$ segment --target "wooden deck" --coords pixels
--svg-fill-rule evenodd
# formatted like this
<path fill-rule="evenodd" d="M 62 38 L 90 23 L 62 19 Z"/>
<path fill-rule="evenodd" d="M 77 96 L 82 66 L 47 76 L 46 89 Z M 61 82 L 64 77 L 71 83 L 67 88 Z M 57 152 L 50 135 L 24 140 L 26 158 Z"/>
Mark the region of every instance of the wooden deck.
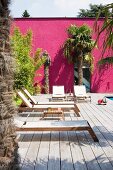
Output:
<path fill-rule="evenodd" d="M 107 100 L 107 105 L 97 105 L 97 100 L 102 98 L 105 94 L 90 94 L 92 98 L 92 102 L 80 102 L 78 105 L 80 109 L 81 113 L 81 117 L 76 117 L 73 112 L 65 114 L 65 120 L 77 120 L 77 119 L 81 120 L 83 119 L 88 120 L 91 126 L 95 132 L 99 140 L 99 143 L 94 142 L 89 133 L 85 132 L 40 132 L 18 132 L 19 146 L 19 150 L 18 150 L 20 158 L 20 164 L 21 170 L 113 170 L 113 101 Z M 40 119 L 39 115 L 34 112 L 27 118 L 27 114 L 17 116 L 17 119 L 21 120 L 36 121 Z M 48 96 L 42 96 L 38 99 L 44 101 L 48 100 Z"/>

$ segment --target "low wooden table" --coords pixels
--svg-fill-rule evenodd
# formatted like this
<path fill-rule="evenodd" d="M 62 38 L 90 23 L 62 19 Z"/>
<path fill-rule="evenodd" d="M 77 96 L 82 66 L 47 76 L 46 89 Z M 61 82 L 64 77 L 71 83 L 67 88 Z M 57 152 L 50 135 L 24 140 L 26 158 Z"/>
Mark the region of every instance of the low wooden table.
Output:
<path fill-rule="evenodd" d="M 57 114 L 60 115 L 63 120 L 65 120 L 64 113 L 62 109 L 60 108 L 46 108 L 48 109 L 44 111 L 42 116 L 41 119 L 42 120 L 43 119 L 49 115 Z"/>

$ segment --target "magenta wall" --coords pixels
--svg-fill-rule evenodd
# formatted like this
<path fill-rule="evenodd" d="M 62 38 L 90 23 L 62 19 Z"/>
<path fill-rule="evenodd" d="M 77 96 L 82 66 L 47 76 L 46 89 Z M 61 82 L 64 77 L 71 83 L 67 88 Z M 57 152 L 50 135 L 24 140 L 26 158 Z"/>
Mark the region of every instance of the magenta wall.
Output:
<path fill-rule="evenodd" d="M 64 18 L 15 18 L 14 21 L 13 25 L 19 27 L 22 33 L 26 33 L 27 29 L 31 29 L 33 33 L 33 42 L 32 40 L 33 48 L 33 53 L 37 48 L 41 48 L 47 51 L 49 54 L 51 58 L 50 75 L 50 90 L 52 93 L 52 86 L 55 85 L 64 85 L 65 87 L 65 91 L 73 91 L 74 73 L 74 69 L 72 64 L 68 64 L 67 60 L 65 59 L 63 55 L 62 46 L 64 42 L 67 37 L 66 29 L 72 24 L 75 24 L 79 26 L 83 24 L 88 24 L 93 30 L 94 21 L 96 20 L 92 19 Z M 93 52 L 94 58 L 94 64 L 95 68 L 93 73 L 91 77 L 91 92 L 112 92 L 113 90 L 113 81 L 112 77 L 113 73 L 113 67 L 107 67 L 100 69 L 97 68 L 97 62 L 101 56 L 101 50 L 99 46 L 99 49 L 95 49 Z M 40 71 L 42 75 L 42 76 L 38 77 L 35 77 L 35 81 L 37 78 L 38 80 L 42 85 L 44 81 L 44 75 L 43 66 Z M 102 36 L 99 42 L 100 47 L 102 43 L 104 35 Z M 101 23 L 103 21 L 100 21 L 100 25 Z M 95 35 L 92 36 L 95 38 Z M 105 57 L 107 54 L 106 52 Z"/>

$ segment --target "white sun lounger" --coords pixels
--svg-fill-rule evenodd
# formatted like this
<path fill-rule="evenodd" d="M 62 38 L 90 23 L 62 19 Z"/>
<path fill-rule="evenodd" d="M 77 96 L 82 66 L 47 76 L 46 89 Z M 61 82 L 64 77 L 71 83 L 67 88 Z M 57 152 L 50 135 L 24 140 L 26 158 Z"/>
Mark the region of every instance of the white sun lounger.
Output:
<path fill-rule="evenodd" d="M 53 92 L 52 97 L 53 101 L 55 99 L 65 99 L 66 97 L 64 90 L 64 86 L 53 86 Z"/>
<path fill-rule="evenodd" d="M 77 101 L 78 100 L 84 100 L 88 98 L 90 99 L 90 103 L 91 101 L 91 96 L 88 96 L 86 92 L 86 88 L 85 85 L 75 85 L 74 88 L 74 95 Z"/>
<path fill-rule="evenodd" d="M 28 90 L 24 88 L 22 88 L 24 92 L 32 102 L 32 103 L 36 105 L 36 104 L 41 105 L 74 105 L 75 102 L 73 101 L 49 101 L 43 102 L 45 101 L 41 102 L 43 101 L 37 102 L 34 97 L 30 94 Z"/>
<path fill-rule="evenodd" d="M 76 104 L 72 105 L 50 105 L 44 104 L 46 105 L 42 104 L 44 105 L 37 105 L 39 104 L 35 105 L 31 104 L 30 102 L 21 91 L 17 91 L 18 96 L 21 98 L 25 105 L 26 106 L 19 106 L 19 111 L 44 111 L 45 109 L 52 108 L 57 108 L 55 109 L 61 108 L 63 111 L 67 111 L 74 110 L 74 112 L 78 115 L 76 116 L 80 117 L 80 111 Z"/>
<path fill-rule="evenodd" d="M 88 122 L 89 121 L 84 120 L 70 121 L 45 121 L 29 122 L 24 122 L 16 120 L 13 122 L 15 122 L 16 130 L 19 131 L 88 131 L 92 137 L 95 142 L 98 142 L 98 139 L 96 135 Z"/>
<path fill-rule="evenodd" d="M 23 88 L 22 89 L 24 92 L 29 98 L 33 103 L 33 104 L 37 104 L 38 103 L 34 98 L 29 92 L 27 89 Z"/>

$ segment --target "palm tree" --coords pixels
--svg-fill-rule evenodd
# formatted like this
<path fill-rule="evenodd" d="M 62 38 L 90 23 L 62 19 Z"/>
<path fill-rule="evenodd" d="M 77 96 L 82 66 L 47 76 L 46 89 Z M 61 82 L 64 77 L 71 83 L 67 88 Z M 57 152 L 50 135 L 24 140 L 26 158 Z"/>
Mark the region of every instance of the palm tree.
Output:
<path fill-rule="evenodd" d="M 44 64 L 44 75 L 45 79 L 44 77 L 45 82 L 44 87 L 45 85 L 44 89 L 45 87 L 45 93 L 48 94 L 49 94 L 49 69 L 50 63 L 50 59 L 49 55 L 46 50 L 45 50 L 43 54 L 43 55 L 46 59 L 45 63 Z"/>
<path fill-rule="evenodd" d="M 95 30 L 97 34 L 97 36 L 96 43 L 99 40 L 100 36 L 103 32 L 105 33 L 103 45 L 102 58 L 99 62 L 99 64 L 103 64 L 107 63 L 109 64 L 113 64 L 113 56 L 108 56 L 110 57 L 103 58 L 104 55 L 106 50 L 109 49 L 113 50 L 113 13 L 112 15 L 113 11 L 113 3 L 112 3 L 110 4 L 109 4 L 105 6 L 99 11 L 97 16 L 96 19 L 95 26 Z M 100 14 L 103 10 L 105 14 L 105 18 L 103 18 L 103 22 L 102 26 L 98 25 L 98 20 L 100 16 Z M 109 10 L 110 11 L 112 11 L 110 16 Z"/>
<path fill-rule="evenodd" d="M 77 63 L 78 71 L 78 84 L 81 85 L 82 85 L 83 81 L 83 71 L 82 69 L 83 63 L 86 59 L 91 65 L 91 69 L 92 68 L 93 58 L 91 55 L 91 51 L 94 45 L 94 40 L 92 40 L 91 35 L 91 30 L 87 25 L 83 25 L 80 27 L 75 26 L 77 25 L 71 25 L 67 30 L 67 31 L 69 35 L 69 39 L 68 37 L 64 44 L 64 55 L 68 60 L 71 63 Z"/>
<path fill-rule="evenodd" d="M 44 70 L 46 73 L 45 68 L 45 64 L 47 59 L 45 54 L 45 50 L 44 52 L 42 48 L 38 48 L 35 53 L 34 56 L 33 60 L 34 59 L 35 72 L 36 71 L 39 69 L 40 69 L 41 66 L 44 65 Z M 35 93 L 38 94 L 39 93 L 40 95 L 41 91 L 41 87 L 37 81 L 35 81 L 34 85 L 35 89 Z M 36 73 L 36 76 L 41 76 L 41 74 Z"/>
<path fill-rule="evenodd" d="M 15 130 L 13 123 L 13 116 L 15 112 L 15 108 L 14 108 L 12 99 L 13 93 L 13 66 L 11 53 L 10 46 L 9 38 L 10 28 L 10 22 L 9 11 L 8 7 L 10 3 L 10 0 L 0 0 L 0 169 L 5 170 L 3 169 L 8 170 L 13 169 L 12 166 L 14 167 L 15 155 L 17 150 L 17 146 Z"/>

